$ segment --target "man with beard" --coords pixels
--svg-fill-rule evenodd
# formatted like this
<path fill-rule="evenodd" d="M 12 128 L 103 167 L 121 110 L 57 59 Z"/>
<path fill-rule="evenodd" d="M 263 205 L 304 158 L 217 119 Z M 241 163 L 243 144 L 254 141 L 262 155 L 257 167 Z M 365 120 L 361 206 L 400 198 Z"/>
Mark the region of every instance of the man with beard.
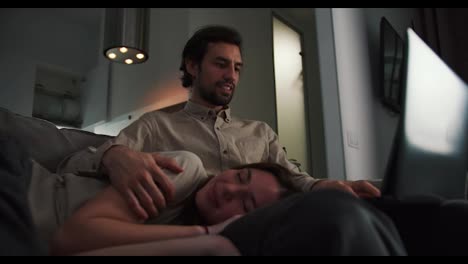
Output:
<path fill-rule="evenodd" d="M 197 31 L 186 44 L 182 54 L 182 60 L 180 69 L 183 73 L 182 85 L 190 90 L 190 98 L 183 110 L 173 113 L 155 111 L 147 113 L 128 127 L 122 130 L 118 136 L 99 147 L 88 159 L 81 155 L 70 158 L 62 170 L 77 173 L 81 171 L 96 171 L 108 176 L 115 187 L 125 198 L 132 209 L 143 219 L 156 215 L 173 196 L 174 190 L 163 169 L 180 172 L 181 168 L 171 160 L 158 156 L 155 152 L 183 150 L 193 152 L 201 158 L 208 174 L 214 175 L 226 169 L 248 163 L 267 162 L 277 163 L 295 172 L 293 183 L 302 190 L 307 191 L 314 189 L 329 188 L 341 189 L 357 196 L 375 197 L 380 195 L 379 190 L 366 181 L 353 182 L 315 179 L 306 173 L 299 171 L 295 165 L 289 162 L 275 132 L 264 122 L 240 119 L 231 115 L 230 103 L 238 84 L 243 64 L 241 51 L 242 43 L 240 34 L 233 29 L 223 26 L 208 26 Z"/>

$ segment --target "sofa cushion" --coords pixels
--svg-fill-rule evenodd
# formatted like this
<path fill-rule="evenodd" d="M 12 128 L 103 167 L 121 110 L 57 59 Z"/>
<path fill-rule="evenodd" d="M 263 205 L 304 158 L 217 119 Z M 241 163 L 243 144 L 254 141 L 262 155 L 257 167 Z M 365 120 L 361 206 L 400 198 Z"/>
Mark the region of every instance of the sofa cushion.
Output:
<path fill-rule="evenodd" d="M 34 160 L 50 171 L 55 172 L 57 167 L 61 160 L 72 153 L 89 146 L 98 146 L 110 138 L 109 136 L 99 135 L 84 131 L 72 129 L 59 129 L 51 122 L 37 118 L 20 115 L 0 107 L 0 132 L 3 132 L 17 139 L 26 149 Z"/>

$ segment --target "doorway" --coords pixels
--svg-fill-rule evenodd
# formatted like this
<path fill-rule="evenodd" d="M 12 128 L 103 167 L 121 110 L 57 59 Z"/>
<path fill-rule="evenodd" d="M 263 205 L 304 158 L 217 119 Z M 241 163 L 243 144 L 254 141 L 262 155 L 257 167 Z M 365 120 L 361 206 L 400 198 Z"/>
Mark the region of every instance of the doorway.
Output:
<path fill-rule="evenodd" d="M 288 159 L 300 166 L 301 171 L 311 172 L 309 152 L 308 127 L 305 100 L 302 49 L 302 37 L 300 33 L 276 16 L 273 16 L 273 43 L 275 83 L 278 131 L 279 141 L 284 147 L 287 153 Z"/>

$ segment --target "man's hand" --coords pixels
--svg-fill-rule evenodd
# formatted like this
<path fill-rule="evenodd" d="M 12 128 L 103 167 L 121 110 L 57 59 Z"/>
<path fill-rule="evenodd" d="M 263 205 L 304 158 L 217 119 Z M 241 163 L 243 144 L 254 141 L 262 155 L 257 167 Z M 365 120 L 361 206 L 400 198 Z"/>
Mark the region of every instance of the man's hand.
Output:
<path fill-rule="evenodd" d="M 381 194 L 379 189 L 367 181 L 349 181 L 327 180 L 321 180 L 315 184 L 312 190 L 325 189 L 329 188 L 341 190 L 349 193 L 357 197 L 362 198 L 380 197 Z"/>
<path fill-rule="evenodd" d="M 184 170 L 178 166 L 173 159 L 167 158 L 154 153 L 145 153 L 134 151 L 124 146 L 114 146 L 105 153 L 102 159 L 102 164 L 110 179 L 113 185 L 124 197 L 127 201 L 130 207 L 142 220 L 146 220 L 150 216 L 156 217 L 161 210 L 165 208 L 168 202 L 173 198 L 175 191 L 174 186 L 162 169 L 168 169 L 176 173 L 180 173 Z"/>

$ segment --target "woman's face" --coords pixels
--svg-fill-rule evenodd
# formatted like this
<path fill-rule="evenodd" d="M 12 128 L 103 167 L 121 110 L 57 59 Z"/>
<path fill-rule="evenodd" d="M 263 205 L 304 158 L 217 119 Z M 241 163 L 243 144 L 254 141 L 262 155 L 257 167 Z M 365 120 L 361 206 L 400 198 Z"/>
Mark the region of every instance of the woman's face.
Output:
<path fill-rule="evenodd" d="M 246 168 L 238 170 L 227 170 L 221 173 L 212 179 L 200 190 L 196 193 L 196 204 L 200 213 L 206 222 L 211 225 L 224 221 L 235 215 L 242 215 L 250 212 L 256 209 L 270 204 L 280 199 L 281 192 L 281 187 L 274 175 L 269 172 L 257 169 Z"/>

